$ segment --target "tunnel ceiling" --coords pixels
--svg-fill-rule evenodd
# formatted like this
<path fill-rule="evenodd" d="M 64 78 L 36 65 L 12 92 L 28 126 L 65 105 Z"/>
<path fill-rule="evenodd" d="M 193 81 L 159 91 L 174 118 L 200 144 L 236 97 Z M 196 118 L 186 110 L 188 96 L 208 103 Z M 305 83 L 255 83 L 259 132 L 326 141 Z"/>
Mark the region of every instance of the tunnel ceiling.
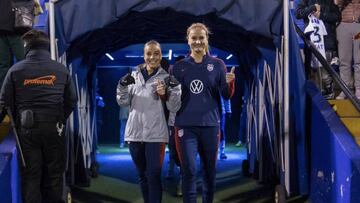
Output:
<path fill-rule="evenodd" d="M 94 56 L 96 60 L 100 59 L 105 53 L 115 51 L 133 44 L 142 43 L 152 39 L 159 41 L 161 43 L 186 43 L 186 30 L 189 25 L 194 22 L 203 22 L 209 27 L 212 33 L 209 41 L 210 45 L 231 53 L 237 53 L 244 49 L 248 49 L 253 38 L 249 37 L 249 33 L 239 27 L 234 25 L 227 21 L 217 18 L 214 13 L 203 16 L 193 16 L 188 14 L 175 12 L 169 9 L 168 10 L 143 12 L 132 12 L 115 22 L 110 24 L 103 28 L 88 33 L 80 37 L 73 42 L 69 52 L 71 56 L 89 55 Z"/>
<path fill-rule="evenodd" d="M 112 52 L 132 44 L 143 43 L 151 39 L 155 39 L 161 43 L 186 43 L 186 27 L 195 22 L 201 22 L 206 24 L 213 33 L 210 37 L 210 45 L 228 52 L 237 54 L 252 49 L 254 43 L 265 41 L 272 41 L 273 36 L 277 34 L 281 23 L 279 11 L 281 6 L 278 0 L 240 1 L 226 0 L 222 1 L 214 0 L 169 0 L 165 1 L 133 0 L 120 1 L 112 0 L 105 1 L 95 0 L 90 2 L 83 0 L 67 0 L 56 3 L 57 34 L 60 53 L 66 49 L 70 59 L 84 56 L 90 58 L 92 62 L 96 62 L 107 52 Z"/>

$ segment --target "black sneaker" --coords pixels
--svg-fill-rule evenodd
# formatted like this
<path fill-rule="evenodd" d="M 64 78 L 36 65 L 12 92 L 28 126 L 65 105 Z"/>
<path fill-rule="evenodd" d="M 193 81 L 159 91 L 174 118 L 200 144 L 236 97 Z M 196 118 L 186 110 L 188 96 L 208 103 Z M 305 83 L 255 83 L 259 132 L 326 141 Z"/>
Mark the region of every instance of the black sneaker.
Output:
<path fill-rule="evenodd" d="M 325 99 L 330 100 L 330 99 L 334 99 L 334 95 L 335 96 L 332 83 L 328 86 L 326 87 L 325 88 L 322 92 L 322 96 L 323 95 Z"/>
<path fill-rule="evenodd" d="M 220 154 L 220 159 L 223 160 L 227 159 L 227 157 L 225 153 L 224 152 Z"/>

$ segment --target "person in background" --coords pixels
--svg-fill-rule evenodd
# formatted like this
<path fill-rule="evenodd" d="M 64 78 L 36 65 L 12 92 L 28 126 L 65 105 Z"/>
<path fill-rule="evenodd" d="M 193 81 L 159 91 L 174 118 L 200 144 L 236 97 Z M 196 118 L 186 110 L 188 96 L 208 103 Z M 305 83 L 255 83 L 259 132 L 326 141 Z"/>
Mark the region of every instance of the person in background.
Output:
<path fill-rule="evenodd" d="M 175 166 L 179 167 L 179 171 L 181 171 L 180 164 L 180 162 L 178 154 L 176 150 L 175 137 L 175 127 L 174 127 L 176 112 L 169 112 L 168 127 L 169 125 L 169 141 L 168 145 L 169 151 L 169 157 L 168 168 L 167 172 L 166 179 L 173 179 Z M 182 196 L 182 183 L 181 178 L 177 185 L 176 190 L 176 195 L 178 196 Z M 175 63 L 176 63 L 186 57 L 181 55 L 175 58 Z M 170 66 L 169 69 L 169 73 L 171 76 L 172 72 L 172 66 Z"/>
<path fill-rule="evenodd" d="M 226 122 L 228 122 L 230 117 L 231 117 L 231 102 L 228 98 L 227 100 L 223 99 L 223 97 L 220 97 L 221 101 L 221 112 L 220 129 L 221 129 L 220 142 L 219 151 L 220 149 L 219 158 L 222 159 L 227 159 L 227 157 L 225 153 L 226 135 L 227 133 L 226 126 Z"/>
<path fill-rule="evenodd" d="M 242 100 L 241 110 L 240 117 L 240 122 L 238 136 L 239 140 L 236 144 L 235 146 L 238 147 L 245 147 L 247 142 L 246 139 L 246 129 L 247 111 L 247 102 L 243 95 Z"/>
<path fill-rule="evenodd" d="M 24 46 L 21 36 L 30 29 L 14 29 L 14 21 L 15 17 L 12 8 L 12 2 L 28 2 L 33 0 L 0 0 L 0 14 L 1 12 L 0 19 L 0 88 L 5 76 L 8 70 L 14 63 L 24 59 Z M 35 10 L 34 11 L 34 15 L 38 15 L 43 12 L 38 0 L 34 0 L 34 6 Z"/>
<path fill-rule="evenodd" d="M 99 163 L 98 163 L 96 155 L 98 151 L 98 144 L 99 136 L 101 136 L 103 123 L 103 112 L 105 105 L 104 99 L 103 98 L 99 93 L 99 88 L 97 87 L 95 98 L 96 104 L 96 134 L 94 134 L 93 139 L 92 145 L 93 149 L 90 154 L 91 158 L 90 172 L 90 176 L 93 178 L 97 178 L 99 173 Z M 98 86 L 98 81 L 96 78 L 96 86 Z"/>
<path fill-rule="evenodd" d="M 127 122 L 129 114 L 129 106 L 121 106 L 119 112 L 120 128 L 120 148 L 124 148 L 125 144 L 124 137 L 125 139 L 125 129 Z"/>
<path fill-rule="evenodd" d="M 247 85 L 247 80 L 245 79 L 249 77 L 250 73 L 246 68 L 242 68 L 240 65 L 236 70 L 238 71 L 237 86 L 237 88 L 236 93 L 237 91 L 239 97 L 241 97 L 240 104 L 240 109 L 239 114 L 240 112 L 239 119 L 239 124 L 238 126 L 239 128 L 237 132 L 238 136 L 238 142 L 234 145 L 237 147 L 246 147 L 247 143 L 246 125 L 247 121 L 247 99 L 245 99 L 250 97 L 249 93 L 249 89 L 252 85 Z"/>
<path fill-rule="evenodd" d="M 136 70 L 123 76 L 118 82 L 116 100 L 121 107 L 125 106 L 129 106 L 129 116 L 125 131 L 125 140 L 129 145 L 129 150 L 133 161 L 137 169 L 143 199 L 145 203 L 159 203 L 162 199 L 162 193 L 161 172 L 165 149 L 165 145 L 168 141 L 168 130 L 164 107 L 171 112 L 176 112 L 180 107 L 180 102 L 181 88 L 176 79 L 172 77 L 159 65 L 162 57 L 160 44 L 152 39 L 144 45 L 144 59 L 145 63 L 137 66 Z"/>
<path fill-rule="evenodd" d="M 324 54 L 324 57 L 327 61 L 329 65 L 333 58 L 337 56 L 336 26 L 340 19 L 340 13 L 337 7 L 332 0 L 301 0 L 298 5 L 295 12 L 296 18 L 304 20 L 306 29 L 305 28 L 305 33 L 308 29 L 310 32 L 310 39 L 316 46 L 319 51 Z M 321 81 L 323 85 L 320 85 L 323 96 L 327 99 L 334 99 L 334 89 L 333 80 L 329 73 L 325 70 L 319 62 L 315 58 L 311 65 L 314 69 L 320 67 L 319 72 L 321 76 Z M 307 51 L 308 59 L 311 54 Z"/>
<path fill-rule="evenodd" d="M 97 90 L 95 98 L 96 104 L 96 113 L 97 129 L 96 144 L 96 148 L 97 150 L 98 138 L 101 135 L 102 131 L 103 122 L 104 118 L 103 119 L 104 109 L 106 105 L 103 98 L 99 93 Z"/>
<path fill-rule="evenodd" d="M 177 113 L 175 118 L 176 134 L 175 133 L 176 147 L 180 158 L 181 166 L 183 197 L 183 202 L 196 202 L 197 197 L 196 176 L 196 159 L 198 153 L 201 161 L 203 179 L 202 186 L 202 201 L 208 203 L 213 202 L 215 187 L 216 164 L 219 140 L 220 122 L 220 95 L 225 99 L 229 99 L 234 94 L 234 80 L 235 76 L 234 71 L 234 67 L 228 74 L 224 62 L 220 59 L 213 57 L 209 54 L 209 30 L 203 23 L 193 23 L 187 30 L 187 39 L 191 52 L 189 56 L 175 64 L 173 68 L 173 74 L 180 83 L 182 91 L 181 100 L 181 108 Z"/>
<path fill-rule="evenodd" d="M 23 35 L 22 39 L 25 45 L 25 59 L 10 68 L 5 78 L 0 95 L 0 115 L 3 115 L 5 108 L 10 109 L 16 122 L 17 130 L 26 166 L 20 166 L 22 198 L 23 203 L 63 202 L 64 175 L 66 164 L 66 153 L 64 127 L 66 120 L 72 112 L 77 102 L 75 87 L 68 69 L 61 64 L 51 59 L 49 49 L 50 44 L 48 36 L 43 32 L 35 30 L 31 30 Z M 3 116 L 0 116 L 1 122 Z"/>
<path fill-rule="evenodd" d="M 341 21 L 336 30 L 337 34 L 338 46 L 339 59 L 340 63 L 339 69 L 341 78 L 350 89 L 355 89 L 355 96 L 360 100 L 360 40 L 355 39 L 355 36 L 359 33 L 360 29 L 360 0 L 335 0 L 335 4 L 337 4 L 341 12 Z M 345 99 L 346 95 L 342 91 L 335 99 Z M 352 78 L 352 66 L 354 73 Z"/>

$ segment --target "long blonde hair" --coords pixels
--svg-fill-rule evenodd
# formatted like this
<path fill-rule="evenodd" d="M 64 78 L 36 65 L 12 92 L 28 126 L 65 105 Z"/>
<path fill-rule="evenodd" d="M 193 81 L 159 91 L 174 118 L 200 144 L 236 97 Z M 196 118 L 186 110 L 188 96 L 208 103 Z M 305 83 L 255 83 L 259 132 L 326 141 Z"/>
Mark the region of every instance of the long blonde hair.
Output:
<path fill-rule="evenodd" d="M 190 25 L 187 30 L 187 40 L 189 36 L 191 30 L 194 29 L 198 28 L 204 30 L 206 34 L 207 40 L 209 40 L 209 35 L 212 34 L 209 29 L 205 24 L 201 23 L 194 23 Z M 207 46 L 205 48 L 206 53 L 209 54 L 209 44 L 207 44 Z"/>

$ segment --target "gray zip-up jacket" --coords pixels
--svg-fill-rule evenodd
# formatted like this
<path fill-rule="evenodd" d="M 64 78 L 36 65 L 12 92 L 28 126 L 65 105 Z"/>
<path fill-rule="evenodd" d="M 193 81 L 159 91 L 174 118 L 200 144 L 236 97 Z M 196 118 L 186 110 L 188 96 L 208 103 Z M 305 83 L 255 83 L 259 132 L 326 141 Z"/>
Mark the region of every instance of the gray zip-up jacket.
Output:
<path fill-rule="evenodd" d="M 158 78 L 162 83 L 169 74 L 160 67 L 155 75 L 150 78 L 145 82 L 145 81 L 140 69 L 144 68 L 143 65 L 139 65 L 131 74 L 135 79 L 135 83 L 125 87 L 119 84 L 117 87 L 117 94 L 116 98 L 119 105 L 124 106 L 128 105 L 130 106 L 128 119 L 125 131 L 125 141 L 142 142 L 168 142 L 168 128 L 166 118 L 165 118 L 163 102 L 157 94 L 156 91 L 156 82 Z M 166 107 L 171 112 L 177 112 L 181 105 L 181 85 L 173 88 L 168 87 L 166 95 L 167 95 Z"/>

